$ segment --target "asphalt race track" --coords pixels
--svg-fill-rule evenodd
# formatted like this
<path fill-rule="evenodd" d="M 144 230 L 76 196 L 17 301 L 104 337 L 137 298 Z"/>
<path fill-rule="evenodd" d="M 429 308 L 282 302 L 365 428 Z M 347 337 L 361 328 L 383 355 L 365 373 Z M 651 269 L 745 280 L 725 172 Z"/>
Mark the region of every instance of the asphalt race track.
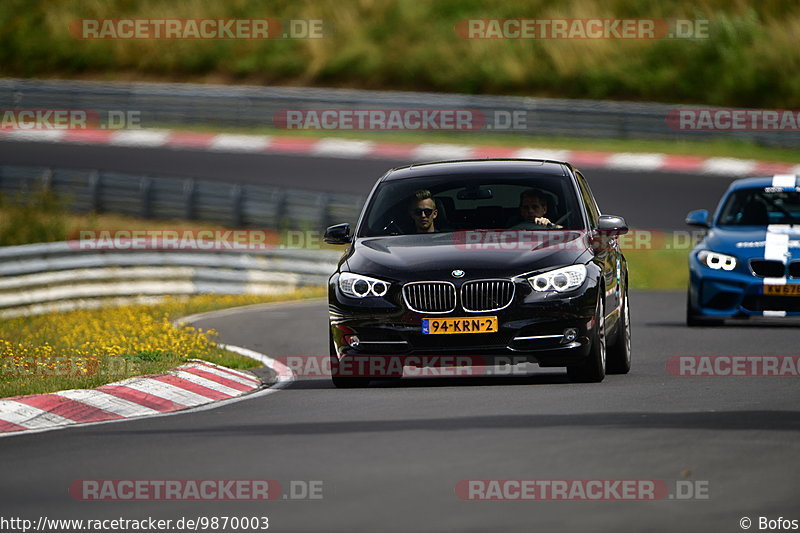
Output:
<path fill-rule="evenodd" d="M 338 390 L 326 378 L 302 379 L 274 394 L 202 412 L 0 439 L 3 469 L 0 497 L 3 516 L 66 518 L 126 518 L 231 515 L 267 515 L 273 531 L 734 531 L 743 516 L 793 517 L 800 494 L 800 447 L 796 381 L 790 377 L 691 378 L 668 375 L 664 365 L 670 355 L 779 355 L 797 353 L 796 328 L 749 323 L 739 327 L 687 329 L 682 325 L 682 293 L 632 293 L 635 368 L 628 376 L 610 376 L 601 384 L 569 384 L 558 368 L 509 378 L 423 378 L 373 383 L 368 389 Z M 67 486 L 78 479 L 210 479 L 277 479 L 285 488 L 291 480 L 323 481 L 323 499 L 303 501 L 183 503 L 169 502 L 79 502 L 68 497 Z M 675 480 L 693 481 L 708 489 L 709 499 L 651 501 L 481 502 L 460 500 L 453 492 L 457 481 L 470 479 L 663 479 L 675 496 Z M 326 303 L 319 300 L 206 318 L 194 325 L 219 328 L 223 340 L 270 354 L 315 355 L 325 353 Z"/>
<path fill-rule="evenodd" d="M 366 389 L 339 390 L 325 378 L 304 378 L 275 393 L 204 411 L 127 422 L 81 427 L 1 439 L 0 516 L 96 519 L 105 518 L 268 516 L 272 531 L 741 531 L 739 519 L 749 517 L 757 531 L 759 517 L 800 519 L 797 502 L 800 497 L 800 411 L 796 377 L 678 377 L 667 372 L 667 358 L 677 355 L 797 355 L 797 323 L 750 321 L 723 328 L 687 328 L 683 325 L 684 293 L 636 292 L 631 294 L 634 368 L 627 376 L 609 376 L 600 384 L 569 384 L 562 369 L 535 369 L 523 376 L 378 381 Z M 0 143 L 0 160 L 7 164 L 86 166 L 268 183 L 362 192 L 393 162 L 382 160 L 359 161 L 267 155 L 208 154 L 176 151 Z M 694 207 L 712 207 L 729 180 L 715 177 L 587 170 L 604 211 L 618 213 L 640 228 L 682 229 L 684 213 Z M 322 499 L 261 502 L 82 502 L 69 497 L 68 486 L 83 479 L 274 479 L 286 489 L 292 481 L 322 481 Z M 222 341 L 272 355 L 327 355 L 327 304 L 315 301 L 266 306 L 208 316 L 194 325 L 219 330 Z M 663 480 L 674 497 L 652 502 L 621 501 L 463 501 L 454 492 L 460 479 L 608 480 Z M 683 499 L 687 486 L 709 497 Z"/>
<path fill-rule="evenodd" d="M 242 183 L 264 184 L 366 195 L 377 179 L 393 166 L 408 165 L 409 161 L 378 159 L 347 159 L 290 155 L 191 151 L 166 148 L 140 148 L 0 141 L 0 161 L 9 165 L 29 165 L 71 168 L 92 168 L 159 175 L 219 180 Z M 639 229 L 688 230 L 683 222 L 686 214 L 693 209 L 713 209 L 731 180 L 720 176 L 659 172 L 637 172 L 603 169 L 584 169 L 603 212 L 624 216 L 630 225 Z"/>

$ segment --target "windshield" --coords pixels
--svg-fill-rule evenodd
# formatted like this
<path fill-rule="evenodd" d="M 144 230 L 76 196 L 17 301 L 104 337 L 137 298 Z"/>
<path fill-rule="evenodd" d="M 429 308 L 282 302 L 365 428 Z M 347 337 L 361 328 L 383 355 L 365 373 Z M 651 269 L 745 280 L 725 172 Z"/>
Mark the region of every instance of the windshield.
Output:
<path fill-rule="evenodd" d="M 794 191 L 787 191 L 768 187 L 737 190 L 728 197 L 720 214 L 717 225 L 745 226 L 765 226 L 773 224 L 800 224 L 800 192 Z"/>
<path fill-rule="evenodd" d="M 437 233 L 454 231 L 512 229 L 541 230 L 585 229 L 584 222 L 571 178 L 567 176 L 484 175 L 477 176 L 473 174 L 442 177 L 423 177 L 383 182 L 372 197 L 359 231 L 359 237 L 368 237 L 422 233 Z"/>

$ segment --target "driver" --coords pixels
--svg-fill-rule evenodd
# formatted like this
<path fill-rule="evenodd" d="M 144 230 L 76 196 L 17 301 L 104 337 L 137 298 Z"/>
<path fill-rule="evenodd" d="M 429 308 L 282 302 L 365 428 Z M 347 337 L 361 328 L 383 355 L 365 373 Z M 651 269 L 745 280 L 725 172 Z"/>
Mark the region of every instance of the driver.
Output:
<path fill-rule="evenodd" d="M 545 216 L 548 209 L 547 202 L 541 193 L 535 189 L 527 189 L 520 194 L 520 214 L 523 219 L 523 221 L 513 226 L 511 229 L 530 229 L 553 228 L 559 228 L 563 227 L 553 223 L 550 219 Z"/>
<path fill-rule="evenodd" d="M 415 229 L 417 233 L 431 233 L 436 232 L 435 225 L 435 220 L 439 214 L 430 191 L 426 189 L 422 189 L 415 192 L 414 196 L 411 200 L 409 206 L 409 213 L 415 225 Z"/>

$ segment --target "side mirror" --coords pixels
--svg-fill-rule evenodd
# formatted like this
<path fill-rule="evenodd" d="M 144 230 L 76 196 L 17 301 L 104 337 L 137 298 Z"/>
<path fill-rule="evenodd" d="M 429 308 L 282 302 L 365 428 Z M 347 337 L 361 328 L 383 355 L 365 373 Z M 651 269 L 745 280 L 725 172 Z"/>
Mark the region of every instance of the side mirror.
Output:
<path fill-rule="evenodd" d="M 599 220 L 597 229 L 599 233 L 608 236 L 619 236 L 627 233 L 629 229 L 625 220 L 621 217 L 613 215 L 601 215 Z"/>
<path fill-rule="evenodd" d="M 694 226 L 705 228 L 709 227 L 708 215 L 708 211 L 704 209 L 691 211 L 687 216 L 685 222 L 687 225 Z"/>
<path fill-rule="evenodd" d="M 346 244 L 351 242 L 352 238 L 350 234 L 350 223 L 344 223 L 336 225 L 327 228 L 323 238 L 324 242 L 331 244 Z"/>

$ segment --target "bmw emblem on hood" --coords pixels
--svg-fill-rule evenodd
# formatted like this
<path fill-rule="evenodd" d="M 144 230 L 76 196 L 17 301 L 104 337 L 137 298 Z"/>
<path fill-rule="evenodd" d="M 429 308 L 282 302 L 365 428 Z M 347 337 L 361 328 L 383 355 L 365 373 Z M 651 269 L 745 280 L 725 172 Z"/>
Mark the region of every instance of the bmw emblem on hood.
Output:
<path fill-rule="evenodd" d="M 452 271 L 452 276 L 456 278 L 460 278 L 464 276 L 465 274 L 466 273 L 462 270 L 458 269 Z"/>

